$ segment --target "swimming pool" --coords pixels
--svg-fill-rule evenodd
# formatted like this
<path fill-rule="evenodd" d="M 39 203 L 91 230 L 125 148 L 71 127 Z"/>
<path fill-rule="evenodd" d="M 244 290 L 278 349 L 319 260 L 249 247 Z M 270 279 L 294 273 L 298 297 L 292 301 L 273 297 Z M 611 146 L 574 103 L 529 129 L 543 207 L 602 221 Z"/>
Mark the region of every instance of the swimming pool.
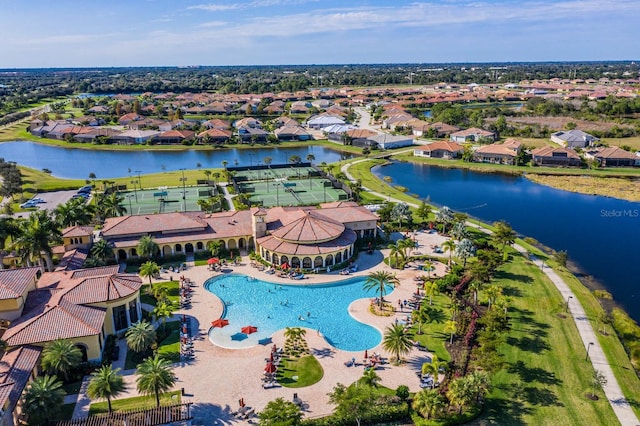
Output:
<path fill-rule="evenodd" d="M 223 317 L 229 320 L 229 325 L 223 328 L 212 328 L 209 333 L 209 339 L 216 345 L 227 348 L 243 348 L 255 345 L 268 339 L 274 332 L 287 327 L 304 327 L 319 331 L 332 346 L 347 351 L 360 351 L 377 346 L 381 340 L 381 332 L 375 328 L 357 321 L 348 313 L 348 307 L 355 299 L 376 297 L 376 291 L 366 291 L 362 288 L 366 277 L 358 277 L 326 285 L 283 285 L 271 283 L 240 274 L 229 274 L 211 278 L 205 282 L 204 288 L 220 298 L 226 307 Z M 247 336 L 239 332 L 241 328 L 249 325 L 256 326 L 258 331 Z"/>

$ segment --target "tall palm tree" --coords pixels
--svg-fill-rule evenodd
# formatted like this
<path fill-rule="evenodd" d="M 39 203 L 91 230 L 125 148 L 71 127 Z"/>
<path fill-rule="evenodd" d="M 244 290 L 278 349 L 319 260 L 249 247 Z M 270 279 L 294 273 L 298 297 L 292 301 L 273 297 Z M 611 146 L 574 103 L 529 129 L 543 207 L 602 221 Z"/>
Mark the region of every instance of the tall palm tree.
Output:
<path fill-rule="evenodd" d="M 95 258 L 99 259 L 104 262 L 109 259 L 114 259 L 114 253 L 113 249 L 108 241 L 104 239 L 99 239 L 101 240 L 96 241 L 91 248 L 91 255 Z"/>
<path fill-rule="evenodd" d="M 459 407 L 459 413 L 462 413 L 463 408 L 472 403 L 475 395 L 475 393 L 468 378 L 466 377 L 460 377 L 449 382 L 449 386 L 447 392 L 447 397 L 452 404 Z"/>
<path fill-rule="evenodd" d="M 502 287 L 500 287 L 496 285 L 491 285 L 486 288 L 485 292 L 488 298 L 488 306 L 490 310 L 492 306 L 496 300 L 501 294 L 502 296 Z"/>
<path fill-rule="evenodd" d="M 454 215 L 452 210 L 448 206 L 444 206 L 437 210 L 435 214 L 435 218 L 436 222 L 442 223 L 442 233 L 445 233 L 447 225 L 453 221 Z"/>
<path fill-rule="evenodd" d="M 503 253 L 507 245 L 511 246 L 515 242 L 516 236 L 515 232 L 507 222 L 503 221 L 499 221 L 494 223 L 495 230 L 493 234 L 493 237 L 496 242 L 501 245 L 501 249 Z"/>
<path fill-rule="evenodd" d="M 452 344 L 453 338 L 457 330 L 457 322 L 454 320 L 450 320 L 445 323 L 444 332 L 445 333 L 450 333 L 450 344 Z"/>
<path fill-rule="evenodd" d="M 37 425 L 46 424 L 50 419 L 56 419 L 64 402 L 65 392 L 62 388 L 62 383 L 54 376 L 45 375 L 38 377 L 30 383 L 23 395 L 21 403 L 22 409 L 28 420 L 28 424 Z"/>
<path fill-rule="evenodd" d="M 390 249 L 389 258 L 391 259 L 392 257 L 394 261 L 393 266 L 390 264 L 394 269 L 398 267 L 398 257 L 402 255 L 402 251 L 400 247 L 396 244 L 391 243 L 386 247 Z"/>
<path fill-rule="evenodd" d="M 364 371 L 361 380 L 365 385 L 372 387 L 377 387 L 379 382 L 381 381 L 381 378 L 377 374 L 373 368 L 369 368 Z"/>
<path fill-rule="evenodd" d="M 212 256 L 215 257 L 219 256 L 220 251 L 223 247 L 223 244 L 221 240 L 214 240 L 208 242 L 206 248 L 210 251 Z"/>
<path fill-rule="evenodd" d="M 147 395 L 155 395 L 157 406 L 160 407 L 160 393 L 169 391 L 175 384 L 177 378 L 171 370 L 169 361 L 160 357 L 157 354 L 153 357 L 147 358 L 140 364 L 137 367 L 138 378 L 136 379 L 137 389 L 140 393 Z"/>
<path fill-rule="evenodd" d="M 160 249 L 158 244 L 154 240 L 152 236 L 146 235 L 141 237 L 138 243 L 137 247 L 138 255 L 142 257 L 149 258 L 153 258 L 159 253 Z"/>
<path fill-rule="evenodd" d="M 469 233 L 466 228 L 465 222 L 457 222 L 453 225 L 452 229 L 451 234 L 455 239 L 459 241 L 469 236 Z"/>
<path fill-rule="evenodd" d="M 416 242 L 409 238 L 404 239 L 400 240 L 397 243 L 403 254 L 403 257 L 405 260 L 408 259 L 410 253 L 410 249 L 412 249 L 416 247 Z"/>
<path fill-rule="evenodd" d="M 478 294 L 481 289 L 482 291 L 482 288 L 484 284 L 482 281 L 478 280 L 473 280 L 469 283 L 468 288 L 468 290 L 472 291 L 474 296 L 474 304 L 478 304 Z"/>
<path fill-rule="evenodd" d="M 125 334 L 126 341 L 129 348 L 138 353 L 146 351 L 153 344 L 156 342 L 156 333 L 152 325 L 146 321 L 138 321 L 130 326 L 127 330 Z"/>
<path fill-rule="evenodd" d="M 456 243 L 452 240 L 448 240 L 442 243 L 442 245 L 443 251 L 448 251 L 449 253 L 449 266 L 451 266 L 452 260 L 452 255 L 456 248 Z"/>
<path fill-rule="evenodd" d="M 457 256 L 463 259 L 463 267 L 466 267 L 467 259 L 472 256 L 475 255 L 476 249 L 472 241 L 467 238 L 465 238 L 460 241 L 456 247 L 455 251 Z"/>
<path fill-rule="evenodd" d="M 427 419 L 429 419 L 433 416 L 436 416 L 439 411 L 444 407 L 444 400 L 437 390 L 431 389 L 424 389 L 414 395 L 412 406 L 414 410 Z"/>
<path fill-rule="evenodd" d="M 311 154 L 307 154 L 306 159 L 307 161 L 311 163 L 315 160 L 315 156 L 314 155 L 310 153 Z"/>
<path fill-rule="evenodd" d="M 139 274 L 143 277 L 149 277 L 150 287 L 153 288 L 153 284 L 152 279 L 155 276 L 159 274 L 160 269 L 156 262 L 148 261 L 140 266 Z"/>
<path fill-rule="evenodd" d="M 437 355 L 433 355 L 431 361 L 432 362 L 427 362 L 423 363 L 421 370 L 422 374 L 431 374 L 435 379 L 439 373 L 441 368 L 446 367 L 448 363 L 445 361 L 440 361 Z"/>
<path fill-rule="evenodd" d="M 82 353 L 78 347 L 73 344 L 70 340 L 62 339 L 57 339 L 46 344 L 43 349 L 41 363 L 43 369 L 53 374 L 61 374 L 65 382 L 69 380 L 69 372 L 75 367 L 79 365 L 82 360 Z"/>
<path fill-rule="evenodd" d="M 3 261 L 5 254 L 5 246 L 7 245 L 7 241 L 13 242 L 20 232 L 20 228 L 17 221 L 11 217 L 2 217 L 0 220 L 0 269 L 4 269 L 4 265 Z"/>
<path fill-rule="evenodd" d="M 119 373 L 120 369 L 118 368 L 113 369 L 111 365 L 104 365 L 98 370 L 93 372 L 87 389 L 87 395 L 92 399 L 106 399 L 108 404 L 108 410 L 111 414 L 112 410 L 111 399 L 117 396 L 126 390 L 126 386 L 122 377 Z"/>
<path fill-rule="evenodd" d="M 397 277 L 386 271 L 378 271 L 369 273 L 363 285 L 364 290 L 368 291 L 371 290 L 376 290 L 379 295 L 379 307 L 382 311 L 383 305 L 383 298 L 387 293 L 387 287 L 391 287 L 392 289 L 399 285 L 399 281 Z"/>
<path fill-rule="evenodd" d="M 88 225 L 93 219 L 97 208 L 91 204 L 87 204 L 83 198 L 74 198 L 63 204 L 58 205 L 54 211 L 54 214 L 57 221 L 62 227 L 67 227 L 77 225 L 81 226 L 84 225 Z"/>
<path fill-rule="evenodd" d="M 37 259 L 42 266 L 43 257 L 48 271 L 53 271 L 53 253 L 51 244 L 60 241 L 62 236 L 57 224 L 47 210 L 40 210 L 31 214 L 28 219 L 20 222 L 20 234 L 14 241 L 12 245 L 20 252 L 23 258 L 27 259 L 29 265 L 32 259 Z"/>
<path fill-rule="evenodd" d="M 436 282 L 430 281 L 429 281 L 424 284 L 424 288 L 425 294 L 429 296 L 429 304 L 431 307 L 432 303 L 432 297 L 440 293 L 439 287 Z"/>
<path fill-rule="evenodd" d="M 431 272 L 434 267 L 434 263 L 432 261 L 428 260 L 424 261 L 423 270 L 426 270 L 428 280 L 431 280 Z"/>
<path fill-rule="evenodd" d="M 120 196 L 115 192 L 113 192 L 108 195 L 102 197 L 99 203 L 99 207 L 102 217 L 112 217 L 121 216 L 127 213 L 127 209 L 123 204 L 124 198 Z"/>
<path fill-rule="evenodd" d="M 397 362 L 401 362 L 401 356 L 410 352 L 413 344 L 412 343 L 410 337 L 402 324 L 394 324 L 386 328 L 384 335 L 382 344 L 385 349 L 386 350 L 393 353 L 396 357 Z"/>
<path fill-rule="evenodd" d="M 164 303 L 160 303 L 153 310 L 152 314 L 156 321 L 160 320 L 163 328 L 163 332 L 166 331 L 166 320 L 172 317 L 173 313 L 173 308 L 170 304 Z"/>

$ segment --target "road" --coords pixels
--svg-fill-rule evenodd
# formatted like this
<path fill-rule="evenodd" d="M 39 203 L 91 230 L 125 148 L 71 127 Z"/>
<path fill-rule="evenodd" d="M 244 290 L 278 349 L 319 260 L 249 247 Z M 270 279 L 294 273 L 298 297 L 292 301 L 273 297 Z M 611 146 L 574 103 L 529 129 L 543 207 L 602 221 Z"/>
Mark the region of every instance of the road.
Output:
<path fill-rule="evenodd" d="M 625 398 L 610 365 L 598 340 L 595 332 L 581 304 L 567 283 L 552 269 L 531 255 L 532 262 L 542 270 L 556 287 L 564 300 L 570 300 L 569 309 L 585 348 L 585 353 L 588 353 L 588 358 L 594 369 L 599 371 L 605 376 L 607 383 L 603 386 L 603 390 L 620 423 L 624 426 L 631 425 L 640 426 L 640 422 L 631 407 L 630 403 Z M 353 176 L 349 174 L 348 170 L 351 165 L 367 160 L 361 159 L 346 164 L 341 167 L 341 171 L 353 182 L 355 182 Z M 388 195 L 377 192 L 363 186 L 363 190 L 381 198 L 385 199 Z M 514 248 L 525 255 L 529 252 L 522 246 L 515 244 Z M 472 226 L 482 231 L 490 234 L 492 232 L 472 223 L 467 223 L 468 226 Z M 404 201 L 389 197 L 390 202 L 398 203 Z M 412 207 L 419 207 L 414 203 L 406 203 Z"/>
<path fill-rule="evenodd" d="M 371 115 L 368 109 L 364 107 L 357 107 L 353 109 L 360 117 L 358 123 L 359 128 L 370 130 L 380 134 L 380 125 L 371 125 Z"/>

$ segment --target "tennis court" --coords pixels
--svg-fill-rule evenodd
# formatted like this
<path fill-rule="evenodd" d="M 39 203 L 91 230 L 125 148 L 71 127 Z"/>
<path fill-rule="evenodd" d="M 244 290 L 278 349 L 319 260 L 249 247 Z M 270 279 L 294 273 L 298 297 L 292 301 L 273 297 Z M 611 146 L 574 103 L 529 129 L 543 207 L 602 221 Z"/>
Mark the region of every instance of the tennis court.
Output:
<path fill-rule="evenodd" d="M 277 206 L 291 206 L 317 204 L 342 200 L 347 200 L 348 196 L 343 190 L 333 188 L 329 180 L 322 178 L 292 179 L 280 179 L 255 182 L 242 182 L 238 183 L 239 190 L 249 196 L 249 199 L 252 204 L 258 204 L 266 207 Z"/>
<path fill-rule="evenodd" d="M 213 188 L 206 186 L 193 186 L 184 188 L 184 201 L 183 199 L 183 187 L 163 187 L 152 190 L 147 189 L 141 190 L 122 192 L 117 193 L 124 199 L 121 205 L 127 209 L 127 213 L 135 215 L 161 213 L 183 211 L 201 211 L 197 203 L 198 199 L 207 199 L 212 195 L 214 195 Z"/>
<path fill-rule="evenodd" d="M 242 170 L 233 171 L 235 181 L 258 181 L 270 179 L 282 179 L 295 178 L 297 179 L 306 177 L 310 174 L 313 176 L 319 176 L 318 171 L 312 167 L 296 167 L 293 166 L 289 167 L 282 167 L 266 168 Z"/>

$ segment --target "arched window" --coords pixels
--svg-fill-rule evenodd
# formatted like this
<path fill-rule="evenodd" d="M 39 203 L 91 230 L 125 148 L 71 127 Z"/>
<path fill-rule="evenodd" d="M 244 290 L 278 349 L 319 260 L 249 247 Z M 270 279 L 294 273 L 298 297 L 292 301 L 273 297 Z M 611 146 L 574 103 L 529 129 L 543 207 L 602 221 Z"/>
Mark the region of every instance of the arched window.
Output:
<path fill-rule="evenodd" d="M 182 252 L 182 245 L 180 244 L 176 244 L 175 247 L 175 252 Z"/>
<path fill-rule="evenodd" d="M 300 266 L 300 260 L 299 258 L 294 256 L 291 260 L 291 267 L 295 268 L 299 268 Z"/>
<path fill-rule="evenodd" d="M 314 267 L 319 268 L 323 266 L 323 258 L 320 256 L 316 256 L 314 260 Z"/>
<path fill-rule="evenodd" d="M 303 257 L 302 267 L 306 269 L 310 269 L 312 266 L 312 262 L 310 257 L 305 257 L 304 259 Z"/>
<path fill-rule="evenodd" d="M 272 259 L 272 263 L 276 265 L 279 265 L 279 256 L 277 254 L 273 254 Z"/>
<path fill-rule="evenodd" d="M 86 362 L 88 361 L 87 348 L 84 344 L 75 344 L 75 348 L 76 347 L 80 350 L 81 354 L 81 362 Z"/>
<path fill-rule="evenodd" d="M 337 252 L 335 256 L 335 263 L 338 264 L 342 262 L 342 254 L 341 252 Z"/>
<path fill-rule="evenodd" d="M 284 256 L 281 256 L 280 260 L 280 264 L 289 263 L 289 260 L 287 256 L 283 255 Z"/>
<path fill-rule="evenodd" d="M 200 251 L 204 250 L 204 244 L 202 242 L 198 242 L 196 246 L 198 251 Z"/>
<path fill-rule="evenodd" d="M 333 255 L 329 254 L 326 258 L 326 266 L 329 266 L 334 265 L 334 260 Z"/>

